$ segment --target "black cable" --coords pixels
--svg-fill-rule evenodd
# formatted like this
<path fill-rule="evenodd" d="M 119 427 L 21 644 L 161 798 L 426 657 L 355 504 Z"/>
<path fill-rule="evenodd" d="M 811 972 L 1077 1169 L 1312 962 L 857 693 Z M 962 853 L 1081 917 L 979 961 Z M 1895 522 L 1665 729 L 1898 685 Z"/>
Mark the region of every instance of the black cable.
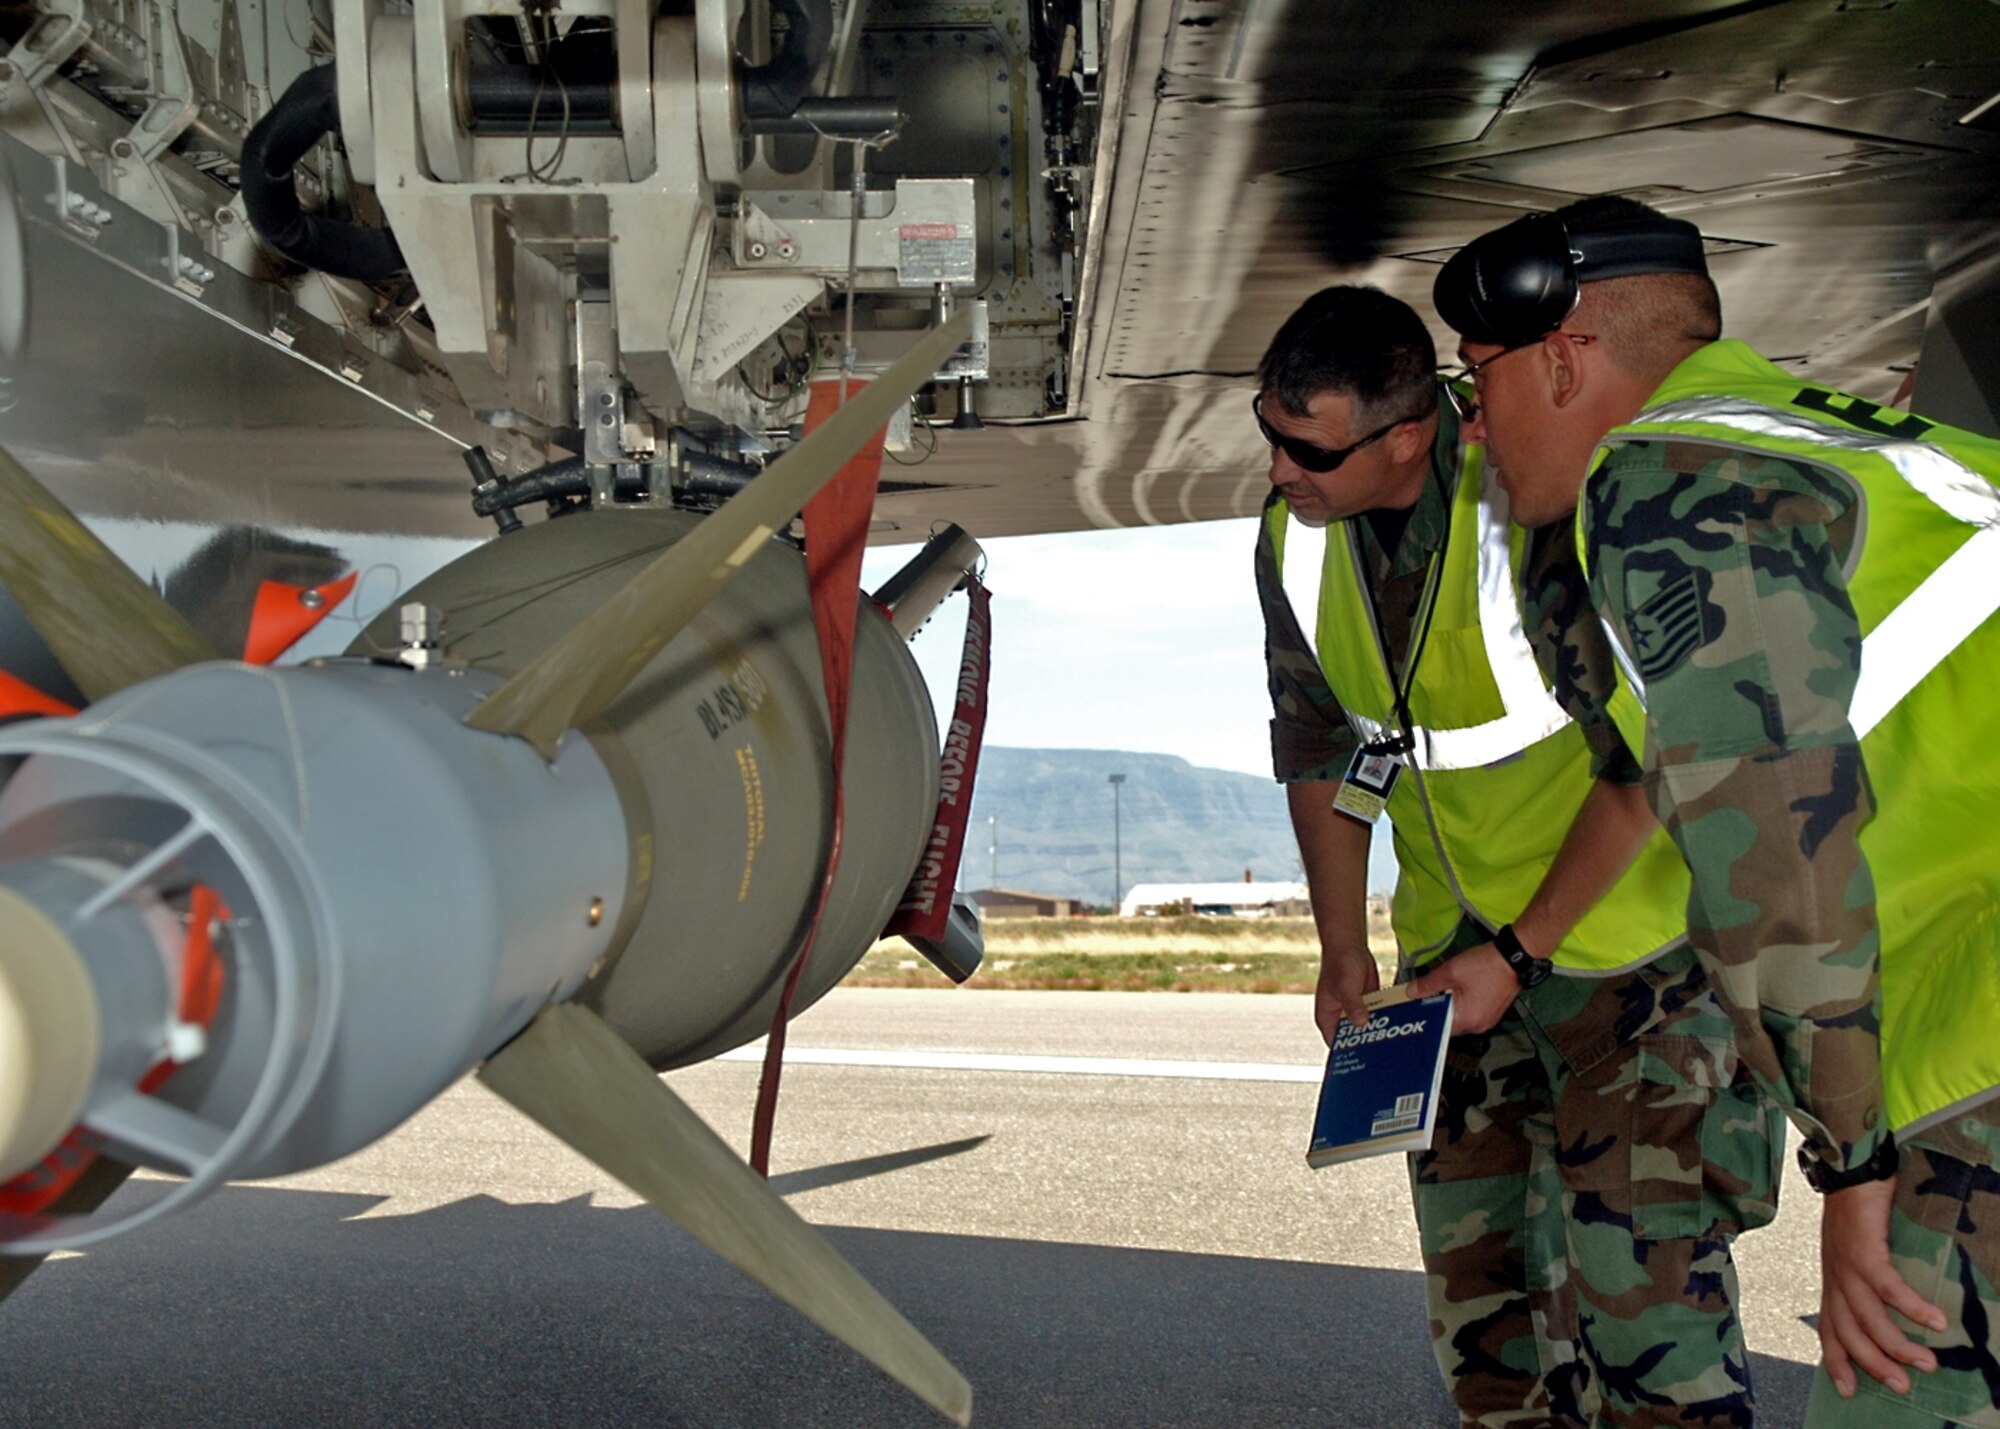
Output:
<path fill-rule="evenodd" d="M 566 154 L 572 111 L 568 87 L 554 64 L 552 54 L 540 67 L 536 91 L 531 103 L 527 131 L 524 137 L 524 160 L 527 178 L 540 183 L 553 183 Z M 542 99 L 550 77 L 555 79 L 562 101 L 563 115 L 557 138 L 556 148 L 545 169 L 536 164 L 533 148 L 536 138 Z"/>
<path fill-rule="evenodd" d="M 805 329 L 805 346 L 798 354 L 793 354 L 785 340 L 783 327 L 774 337 L 785 360 L 785 367 L 788 374 L 786 391 L 775 394 L 762 391 L 740 361 L 735 371 L 752 394 L 772 407 L 781 407 L 809 385 L 818 367 L 818 337 L 810 319 L 802 313 L 798 316 Z"/>
<path fill-rule="evenodd" d="M 1393 736 L 1362 746 L 1366 752 L 1406 755 L 1413 751 L 1415 723 L 1409 705 L 1409 698 L 1434 616 L 1444 559 L 1448 549 L 1451 529 L 1451 498 L 1446 492 L 1435 446 L 1430 453 L 1430 476 L 1435 480 L 1443 510 L 1444 526 L 1438 549 L 1433 553 L 1427 567 L 1425 585 L 1419 600 L 1416 629 L 1408 645 L 1400 678 L 1393 684 L 1394 714 L 1399 726 Z M 1382 627 L 1379 600 L 1371 584 L 1364 579 L 1362 585 L 1370 607 L 1379 645 Z M 1389 655 L 1385 644 L 1382 651 L 1386 666 Z"/>
<path fill-rule="evenodd" d="M 394 236 L 389 231 L 304 212 L 298 198 L 294 171 L 299 161 L 327 134 L 339 131 L 336 68 L 332 64 L 310 68 L 300 74 L 251 130 L 245 141 L 240 164 L 240 183 L 248 219 L 262 240 L 286 258 L 316 271 L 372 283 L 385 282 L 407 268 Z"/>
<path fill-rule="evenodd" d="M 769 63 L 744 70 L 738 84 L 745 116 L 751 120 L 789 117 L 809 92 L 814 78 L 831 45 L 833 29 L 830 0 L 771 0 L 771 12 L 785 15 L 789 23 L 783 48 Z"/>
<path fill-rule="evenodd" d="M 473 508 L 476 515 L 486 517 L 537 501 L 554 500 L 569 496 L 588 496 L 592 490 L 589 475 L 582 457 L 571 457 L 549 463 L 533 471 L 508 479 L 489 491 L 484 490 L 474 493 Z"/>

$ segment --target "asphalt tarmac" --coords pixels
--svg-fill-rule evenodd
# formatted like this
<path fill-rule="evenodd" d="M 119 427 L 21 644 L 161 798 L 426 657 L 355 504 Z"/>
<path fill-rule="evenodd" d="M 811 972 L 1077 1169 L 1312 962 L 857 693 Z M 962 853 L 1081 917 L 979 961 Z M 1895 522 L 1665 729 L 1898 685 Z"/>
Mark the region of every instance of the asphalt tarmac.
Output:
<path fill-rule="evenodd" d="M 987 991 L 838 991 L 795 1024 L 777 1127 L 773 1181 L 958 1366 L 974 1385 L 976 1426 L 1449 1426 L 1455 1422 L 1430 1359 L 1403 1159 L 1386 1156 L 1314 1173 L 1302 1163 L 1321 1051 L 1304 997 Z M 231 1187 L 172 1222 L 46 1265 L 0 1309 L 0 1425 L 375 1425 L 922 1426 L 945 1422 L 475 1084 L 462 1084 L 379 1145 L 336 1165 L 278 1182 Z M 1746 1323 L 1765 1426 L 1799 1425 L 1814 1337 L 1816 1205 L 1794 1177 L 1779 1222 L 1738 1244 Z M 758 1066 L 742 1059 L 673 1072 L 670 1083 L 740 1149 L 746 1144 Z M 164 1183 L 134 1178 L 120 1197 L 157 1197 Z"/>

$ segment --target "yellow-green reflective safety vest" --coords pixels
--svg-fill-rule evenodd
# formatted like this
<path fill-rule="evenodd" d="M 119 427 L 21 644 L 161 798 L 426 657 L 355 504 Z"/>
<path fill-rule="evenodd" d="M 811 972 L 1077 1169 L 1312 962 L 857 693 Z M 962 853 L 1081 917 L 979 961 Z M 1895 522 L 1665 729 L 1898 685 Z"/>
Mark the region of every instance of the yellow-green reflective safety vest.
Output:
<path fill-rule="evenodd" d="M 1547 688 L 1525 633 L 1517 583 L 1526 536 L 1508 521 L 1506 496 L 1483 470 L 1480 449 L 1469 447 L 1452 501 L 1444 559 L 1434 560 L 1427 591 L 1432 613 L 1409 698 L 1414 746 L 1388 805 L 1399 872 L 1391 919 L 1400 946 L 1413 965 L 1434 957 L 1446 946 L 1464 913 L 1493 928 L 1516 919 L 1542 882 L 1592 782 L 1587 742 Z M 1282 500 L 1265 517 L 1287 595 L 1301 629 L 1312 635 L 1328 685 L 1364 742 L 1395 730 L 1394 689 L 1369 598 L 1356 521 L 1314 527 L 1293 519 Z M 1689 878 L 1665 832 L 1658 830 L 1630 869 L 1552 954 L 1558 970 L 1603 976 L 1644 963 L 1683 940 Z"/>
<path fill-rule="evenodd" d="M 1877 814 L 1860 835 L 1877 893 L 1885 1111 L 1898 1132 L 1916 1130 L 1988 1097 L 2000 1083 L 2000 700 L 2000 624 L 1991 619 L 2000 601 L 2000 442 L 1803 383 L 1736 341 L 1704 346 L 1675 369 L 1633 422 L 1608 433 L 1592 468 L 1623 441 L 1682 439 L 1810 464 L 1839 474 L 1858 492 L 1860 519 L 1845 571 L 1863 639 L 1859 676 L 1849 711 L 1875 794 Z M 1643 685 L 1615 628 L 1621 683 L 1611 712 L 1634 750 L 1650 745 Z M 1587 552 L 1584 502 L 1579 502 L 1579 550 Z"/>

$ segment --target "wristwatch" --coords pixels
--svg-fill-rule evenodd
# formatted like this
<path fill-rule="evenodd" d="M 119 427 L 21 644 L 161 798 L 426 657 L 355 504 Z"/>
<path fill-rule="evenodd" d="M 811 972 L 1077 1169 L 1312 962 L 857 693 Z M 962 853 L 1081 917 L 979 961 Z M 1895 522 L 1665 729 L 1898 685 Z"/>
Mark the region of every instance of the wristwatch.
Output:
<path fill-rule="evenodd" d="M 1798 1159 L 1801 1170 L 1808 1183 L 1815 1191 L 1825 1194 L 1885 1179 L 1897 1174 L 1899 1155 L 1892 1132 L 1885 1132 L 1872 1155 L 1861 1165 L 1845 1170 L 1835 1170 L 1805 1144 L 1798 1148 Z"/>
<path fill-rule="evenodd" d="M 1500 927 L 1494 934 L 1492 941 L 1514 974 L 1523 992 L 1536 987 L 1552 973 L 1552 961 L 1532 956 L 1521 943 L 1512 926 L 1508 924 Z"/>

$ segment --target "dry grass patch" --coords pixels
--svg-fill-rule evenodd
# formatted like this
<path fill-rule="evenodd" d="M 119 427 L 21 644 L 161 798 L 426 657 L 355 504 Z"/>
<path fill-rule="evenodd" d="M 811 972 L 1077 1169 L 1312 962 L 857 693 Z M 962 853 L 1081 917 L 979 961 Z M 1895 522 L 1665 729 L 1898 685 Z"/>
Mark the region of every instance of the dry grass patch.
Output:
<path fill-rule="evenodd" d="M 994 919 L 985 923 L 986 960 L 966 986 L 1007 989 L 1159 991 L 1311 992 L 1318 972 L 1318 937 L 1310 919 L 1176 917 L 1151 919 Z M 946 979 L 899 937 L 876 943 L 845 981 L 856 986 L 935 986 Z M 1370 937 L 1386 980 L 1393 970 L 1394 948 L 1385 926 Z"/>
<path fill-rule="evenodd" d="M 1310 918 L 1241 918 L 1181 916 L 1152 918 L 994 918 L 983 924 L 989 952 L 1021 953 L 1066 952 L 1087 955 L 1137 953 L 1161 951 L 1227 953 L 1255 951 L 1316 953 L 1319 942 Z"/>

